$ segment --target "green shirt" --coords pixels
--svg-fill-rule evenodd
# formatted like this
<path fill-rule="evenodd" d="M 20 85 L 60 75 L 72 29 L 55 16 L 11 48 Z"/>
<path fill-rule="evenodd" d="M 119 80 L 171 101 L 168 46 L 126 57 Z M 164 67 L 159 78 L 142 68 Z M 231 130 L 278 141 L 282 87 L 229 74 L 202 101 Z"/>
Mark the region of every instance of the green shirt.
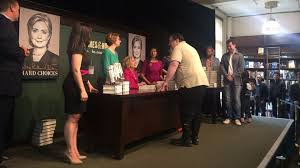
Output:
<path fill-rule="evenodd" d="M 104 78 L 106 78 L 108 75 L 108 67 L 113 64 L 115 63 L 119 63 L 119 60 L 118 55 L 116 52 L 115 54 L 110 50 L 107 48 L 103 51 L 101 58 L 102 68 L 102 73 Z"/>

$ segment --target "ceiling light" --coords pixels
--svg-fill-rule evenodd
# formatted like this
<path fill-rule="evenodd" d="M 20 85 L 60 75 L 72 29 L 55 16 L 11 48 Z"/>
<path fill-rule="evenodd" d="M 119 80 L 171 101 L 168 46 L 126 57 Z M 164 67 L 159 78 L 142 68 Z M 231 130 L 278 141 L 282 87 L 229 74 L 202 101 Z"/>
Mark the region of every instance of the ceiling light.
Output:
<path fill-rule="evenodd" d="M 267 21 L 263 24 L 262 31 L 263 34 L 268 34 L 266 35 L 272 34 L 276 34 L 280 33 L 280 24 L 273 18 L 272 17 L 272 9 L 277 7 L 278 5 L 278 1 L 269 1 L 265 3 L 265 7 L 266 9 L 270 9 L 270 16 Z"/>

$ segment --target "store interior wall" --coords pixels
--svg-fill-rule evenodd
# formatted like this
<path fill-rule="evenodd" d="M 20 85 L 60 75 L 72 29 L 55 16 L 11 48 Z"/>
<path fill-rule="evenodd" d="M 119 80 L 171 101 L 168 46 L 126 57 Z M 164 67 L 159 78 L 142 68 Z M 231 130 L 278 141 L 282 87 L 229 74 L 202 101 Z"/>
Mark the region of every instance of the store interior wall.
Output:
<path fill-rule="evenodd" d="M 231 23 L 228 27 L 229 28 L 231 33 L 230 36 L 234 37 L 245 36 L 264 35 L 262 33 L 262 26 L 265 21 L 270 17 L 269 13 L 268 15 L 244 16 L 246 17 L 234 17 L 229 19 Z M 287 33 L 300 33 L 300 12 L 290 12 L 288 13 L 284 13 L 272 14 L 272 17 L 276 19 L 276 21 L 278 21 L 281 26 L 282 32 L 283 35 Z"/>
<path fill-rule="evenodd" d="M 119 32 L 123 41 L 121 46 L 118 50 L 121 61 L 127 54 L 127 39 L 128 33 L 134 33 L 146 36 L 147 56 L 151 47 L 157 47 L 160 53 L 160 57 L 168 54 L 168 38 L 171 33 L 178 32 L 183 34 L 188 42 L 198 50 L 201 56 L 203 56 L 204 48 L 215 43 L 215 14 L 213 10 L 207 8 L 191 2 L 183 0 L 166 1 L 162 0 L 153 0 L 143 4 L 136 0 L 129 1 L 121 0 L 101 2 L 102 6 L 96 5 L 91 5 L 92 1 L 85 0 L 86 3 L 74 1 L 67 3 L 68 1 L 55 0 L 51 1 L 41 0 L 31 0 L 33 1 L 23 0 L 20 5 L 23 7 L 50 13 L 61 16 L 59 63 L 59 78 L 55 80 L 27 80 L 23 82 L 23 93 L 16 101 L 16 107 L 14 115 L 13 136 L 14 143 L 21 143 L 30 141 L 35 122 L 44 118 L 57 118 L 56 135 L 62 135 L 65 117 L 64 110 L 64 98 L 62 88 L 63 81 L 67 74 L 69 69 L 69 65 L 66 50 L 68 40 L 71 29 L 71 25 L 77 20 L 89 23 L 94 27 L 94 37 L 103 40 L 106 33 L 112 31 Z M 95 84 L 100 72 L 100 56 L 94 56 L 93 61 L 95 65 L 96 71 L 91 82 Z"/>

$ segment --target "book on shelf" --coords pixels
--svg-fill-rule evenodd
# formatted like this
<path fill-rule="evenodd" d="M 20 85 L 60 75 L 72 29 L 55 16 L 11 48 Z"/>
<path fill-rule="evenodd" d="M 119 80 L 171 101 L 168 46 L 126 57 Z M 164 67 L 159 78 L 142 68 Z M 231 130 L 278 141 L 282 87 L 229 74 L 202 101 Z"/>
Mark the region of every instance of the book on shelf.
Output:
<path fill-rule="evenodd" d="M 253 61 L 249 61 L 248 66 L 250 68 L 254 68 L 254 62 Z"/>
<path fill-rule="evenodd" d="M 289 60 L 288 63 L 288 68 L 296 68 L 295 61 L 293 60 Z"/>
<path fill-rule="evenodd" d="M 263 55 L 264 53 L 264 48 L 260 47 L 258 49 L 258 55 Z"/>

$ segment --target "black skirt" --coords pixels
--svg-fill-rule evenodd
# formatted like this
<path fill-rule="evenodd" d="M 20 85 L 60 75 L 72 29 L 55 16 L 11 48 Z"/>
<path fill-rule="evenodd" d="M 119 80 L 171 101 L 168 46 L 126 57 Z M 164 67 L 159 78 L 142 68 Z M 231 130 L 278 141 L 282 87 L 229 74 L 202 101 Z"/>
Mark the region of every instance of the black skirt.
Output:
<path fill-rule="evenodd" d="M 65 113 L 70 114 L 81 114 L 85 112 L 86 110 L 87 102 L 84 102 L 79 99 L 81 99 L 80 95 L 80 91 L 73 77 L 69 74 L 65 80 L 63 86 L 64 95 L 65 99 Z M 86 83 L 85 81 L 83 82 L 86 90 L 88 92 L 87 88 L 88 88 Z"/>

